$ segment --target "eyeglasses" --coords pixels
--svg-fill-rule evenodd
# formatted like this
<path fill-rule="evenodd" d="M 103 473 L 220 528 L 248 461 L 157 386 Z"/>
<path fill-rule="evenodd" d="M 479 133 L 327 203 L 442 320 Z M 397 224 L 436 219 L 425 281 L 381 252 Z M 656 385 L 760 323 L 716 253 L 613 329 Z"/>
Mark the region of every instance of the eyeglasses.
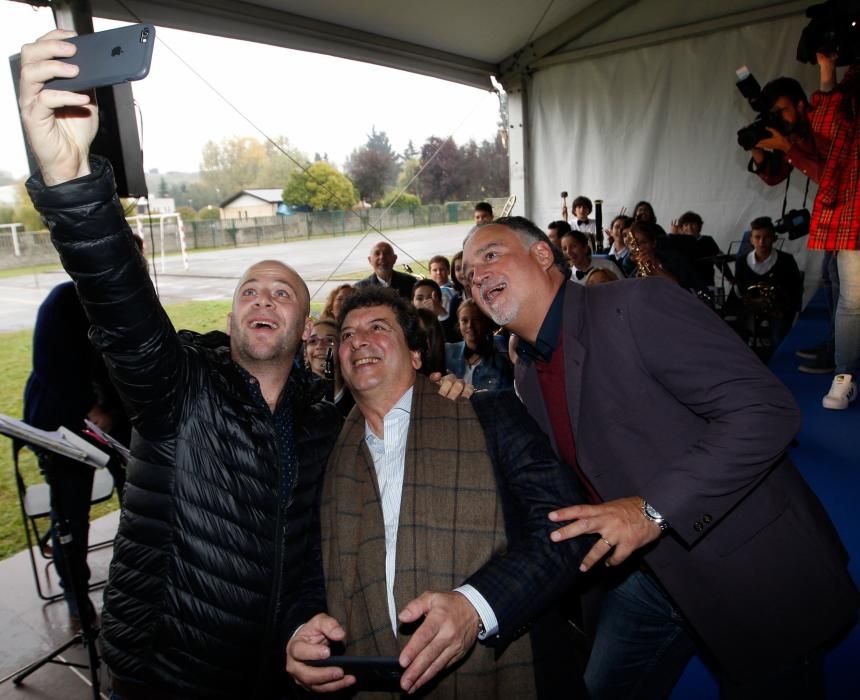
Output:
<path fill-rule="evenodd" d="M 316 346 L 333 347 L 335 344 L 335 336 L 323 336 L 311 335 L 306 342 L 308 346 Z"/>

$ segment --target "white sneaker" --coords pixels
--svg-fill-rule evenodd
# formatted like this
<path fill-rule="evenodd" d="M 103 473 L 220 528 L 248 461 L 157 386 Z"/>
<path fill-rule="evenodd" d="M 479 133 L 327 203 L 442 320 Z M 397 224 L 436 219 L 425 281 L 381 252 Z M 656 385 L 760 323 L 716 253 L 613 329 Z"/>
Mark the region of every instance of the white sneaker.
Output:
<path fill-rule="evenodd" d="M 849 403 L 857 397 L 857 386 L 851 374 L 837 374 L 833 380 L 829 393 L 823 397 L 822 402 L 823 407 L 828 409 L 841 410 L 846 409 Z"/>

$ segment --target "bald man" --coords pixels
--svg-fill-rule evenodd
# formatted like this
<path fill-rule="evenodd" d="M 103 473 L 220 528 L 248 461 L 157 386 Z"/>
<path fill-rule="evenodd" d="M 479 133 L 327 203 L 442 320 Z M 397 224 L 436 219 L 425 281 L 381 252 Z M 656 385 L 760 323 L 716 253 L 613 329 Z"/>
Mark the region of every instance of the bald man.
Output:
<path fill-rule="evenodd" d="M 309 293 L 300 276 L 290 267 L 272 259 L 255 264 L 242 276 L 234 294 L 228 333 L 176 332 L 158 300 L 117 198 L 110 163 L 88 153 L 99 115 L 83 94 L 42 90 L 46 80 L 78 69 L 48 59 L 71 56 L 75 47 L 62 41 L 72 33 L 57 30 L 22 50 L 21 104 L 27 136 L 41 169 L 28 183 L 29 193 L 51 228 L 52 239 L 77 289 L 91 326 L 91 340 L 102 354 L 133 423 L 132 454 L 103 613 L 102 653 L 113 675 L 113 692 L 118 698 L 281 698 L 284 694 L 284 631 L 310 616 L 294 604 L 318 545 L 317 501 L 324 463 L 341 423 L 333 405 L 323 402 L 321 386 L 292 362 L 303 339 L 309 335 Z"/>
<path fill-rule="evenodd" d="M 394 270 L 397 257 L 392 246 L 384 240 L 373 245 L 368 260 L 374 272 L 366 278 L 358 282 L 355 286 L 359 288 L 367 286 L 377 286 L 390 287 L 396 290 L 400 296 L 408 301 L 412 300 L 412 291 L 414 284 L 417 280 L 414 276 Z"/>

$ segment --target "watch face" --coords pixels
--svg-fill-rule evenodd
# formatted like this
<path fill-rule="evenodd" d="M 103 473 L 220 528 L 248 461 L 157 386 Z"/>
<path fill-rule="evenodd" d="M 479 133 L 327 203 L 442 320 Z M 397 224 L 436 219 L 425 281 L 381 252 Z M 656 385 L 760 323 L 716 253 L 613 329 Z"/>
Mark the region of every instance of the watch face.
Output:
<path fill-rule="evenodd" d="M 649 504 L 647 502 L 644 506 L 644 509 L 647 516 L 653 520 L 661 520 L 662 516 Z"/>

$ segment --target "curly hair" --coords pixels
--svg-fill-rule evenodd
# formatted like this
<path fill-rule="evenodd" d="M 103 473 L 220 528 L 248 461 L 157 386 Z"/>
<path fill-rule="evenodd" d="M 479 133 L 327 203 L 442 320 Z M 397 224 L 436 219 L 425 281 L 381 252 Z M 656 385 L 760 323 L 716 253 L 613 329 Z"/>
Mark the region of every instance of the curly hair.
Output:
<path fill-rule="evenodd" d="M 427 345 L 426 334 L 422 327 L 415 307 L 400 296 L 394 289 L 373 285 L 358 289 L 345 300 L 337 320 L 338 337 L 346 317 L 353 310 L 378 306 L 386 306 L 394 312 L 396 320 L 404 334 L 408 348 L 413 351 L 421 351 L 422 361 L 426 357 Z"/>

